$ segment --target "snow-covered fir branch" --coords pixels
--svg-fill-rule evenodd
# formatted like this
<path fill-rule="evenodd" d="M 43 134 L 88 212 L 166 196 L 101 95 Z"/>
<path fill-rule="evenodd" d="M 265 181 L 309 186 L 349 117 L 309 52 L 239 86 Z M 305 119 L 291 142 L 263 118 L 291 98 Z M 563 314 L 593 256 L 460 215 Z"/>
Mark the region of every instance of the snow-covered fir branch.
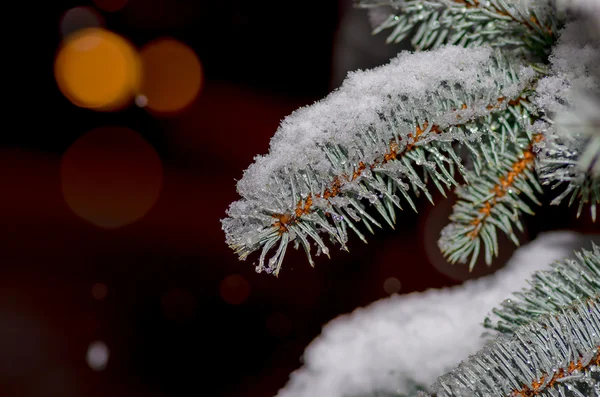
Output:
<path fill-rule="evenodd" d="M 232 204 L 223 225 L 228 243 L 243 260 L 252 252 L 262 248 L 257 270 L 278 273 L 288 244 L 292 242 L 304 248 L 311 263 L 310 240 L 315 242 L 320 253 L 328 254 L 328 249 L 318 233 L 324 233 L 346 250 L 347 231 L 351 229 L 364 241 L 364 236 L 356 225 L 359 221 L 369 230 L 381 224 L 368 213 L 365 203 L 371 205 L 390 226 L 396 221 L 394 207 L 402 208 L 399 194 L 415 209 L 411 194 L 422 193 L 431 200 L 425 183 L 430 178 L 441 192 L 456 184 L 453 176 L 455 168 L 464 169 L 452 143 L 459 142 L 476 151 L 484 131 L 492 131 L 485 123 L 489 115 L 504 111 L 528 89 L 539 75 L 514 57 L 506 57 L 488 47 L 468 48 L 446 46 L 436 50 L 420 53 L 403 53 L 386 65 L 369 71 L 352 73 L 339 90 L 311 106 L 298 110 L 284 120 L 272 140 L 269 154 L 257 157 L 237 185 L 242 199 Z M 276 251 L 266 265 L 265 258 L 272 248 Z"/>
<path fill-rule="evenodd" d="M 485 321 L 485 326 L 506 333 L 513 332 L 518 327 L 529 322 L 542 315 L 555 313 L 562 308 L 568 307 L 579 301 L 593 298 L 600 295 L 600 246 L 594 244 L 591 251 L 583 249 L 575 253 L 577 259 L 565 259 L 553 263 L 550 269 L 534 273 L 529 288 L 514 293 L 512 297 L 502 302 L 501 307 L 493 310 L 494 316 L 498 320 L 494 321 L 488 316 Z"/>
<path fill-rule="evenodd" d="M 535 396 L 546 397 L 597 396 L 600 384 L 600 295 L 564 308 L 556 314 L 542 316 L 534 321 L 520 327 L 512 334 L 502 334 L 451 372 L 440 377 L 432 387 L 431 397 L 526 397 Z M 421 391 L 420 396 L 424 397 L 430 395 Z"/>
<path fill-rule="evenodd" d="M 288 383 L 276 397 L 311 397 L 316 396 L 339 397 L 361 396 L 365 397 L 414 396 L 418 390 L 428 390 L 437 378 L 482 348 L 494 335 L 484 334 L 485 330 L 481 325 L 482 321 L 498 303 L 510 297 L 512 292 L 528 286 L 527 280 L 534 271 L 550 269 L 550 263 L 573 256 L 573 252 L 582 246 L 590 247 L 590 239 L 600 244 L 600 235 L 587 236 L 564 231 L 541 234 L 537 239 L 516 250 L 506 266 L 494 274 L 455 287 L 389 297 L 336 319 L 325 326 L 320 336 L 308 346 L 303 356 L 304 366 L 292 374 Z"/>
<path fill-rule="evenodd" d="M 384 67 L 351 73 L 342 87 L 323 100 L 293 113 L 282 122 L 271 142 L 269 154 L 257 157 L 237 185 L 241 199 L 231 205 L 222 223 L 229 246 L 244 260 L 255 251 L 261 252 L 255 269 L 278 275 L 288 244 L 303 248 L 312 266 L 312 250 L 329 255 L 325 237 L 346 251 L 349 229 L 366 242 L 363 232 L 397 221 L 396 210 L 407 204 L 416 210 L 414 199 L 423 195 L 432 202 L 431 185 L 445 195 L 454 186 L 459 199 L 438 244 L 448 261 L 474 264 L 482 251 L 488 264 L 498 254 L 497 229 L 519 244 L 513 228 L 522 229 L 521 214 L 533 214 L 533 204 L 540 205 L 543 185 L 558 190 L 552 203 L 578 203 L 578 216 L 587 204 L 594 222 L 600 199 L 600 0 L 357 0 L 357 6 L 370 9 L 376 32 L 389 32 L 388 43 L 410 38 L 416 52 L 400 54 Z M 332 322 L 306 351 L 304 367 L 295 373 L 278 397 L 348 397 L 413 396 L 418 389 L 423 397 L 600 397 L 600 248 L 594 245 L 591 250 L 577 250 L 574 259 L 534 259 L 514 261 L 496 274 L 454 288 L 390 298 Z M 533 272 L 527 289 L 523 280 Z M 486 336 L 480 322 L 485 316 Z M 560 246 L 552 242 L 549 251 Z"/>
<path fill-rule="evenodd" d="M 550 58 L 551 65 L 549 75 L 539 81 L 533 101 L 544 116 L 532 127 L 532 131 L 542 131 L 545 139 L 538 144 L 538 169 L 543 183 L 554 188 L 563 188 L 562 192 L 552 202 L 558 204 L 570 195 L 569 201 L 570 205 L 577 200 L 579 205 L 578 214 L 582 211 L 584 204 L 589 204 L 592 218 L 596 219 L 596 208 L 600 203 L 600 118 L 598 110 L 600 103 L 600 35 L 592 36 L 586 26 L 574 21 L 566 27 Z"/>

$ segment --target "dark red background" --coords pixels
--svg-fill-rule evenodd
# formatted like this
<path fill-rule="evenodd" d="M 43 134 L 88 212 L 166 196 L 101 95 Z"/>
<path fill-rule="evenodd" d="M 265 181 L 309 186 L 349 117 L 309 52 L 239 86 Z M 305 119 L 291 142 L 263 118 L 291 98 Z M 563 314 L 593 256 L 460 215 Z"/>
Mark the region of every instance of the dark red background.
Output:
<path fill-rule="evenodd" d="M 449 209 L 449 201 L 435 209 L 421 200 L 419 216 L 407 210 L 399 216 L 397 230 L 382 230 L 365 245 L 353 237 L 350 254 L 333 250 L 333 259 L 318 258 L 315 270 L 309 267 L 302 252 L 289 251 L 280 278 L 255 273 L 250 261 L 240 263 L 225 244 L 219 221 L 230 202 L 236 199 L 235 182 L 257 153 L 265 153 L 280 120 L 293 110 L 324 96 L 331 88 L 332 55 L 335 35 L 345 8 L 335 0 L 306 2 L 268 1 L 132 0 L 121 13 L 105 14 L 107 27 L 125 36 L 139 46 L 156 37 L 170 35 L 193 47 L 204 67 L 206 83 L 198 99 L 184 114 L 160 120 L 136 107 L 116 113 L 99 113 L 75 107 L 57 90 L 52 73 L 53 56 L 60 42 L 58 21 L 65 9 L 90 2 L 53 2 L 43 16 L 46 24 L 36 47 L 36 75 L 44 81 L 35 94 L 36 102 L 16 103 L 32 122 L 24 118 L 19 129 L 4 130 L 0 161 L 2 194 L 0 240 L 0 394 L 10 396 L 271 396 L 284 385 L 290 372 L 299 367 L 302 351 L 330 319 L 386 296 L 382 286 L 385 279 L 394 276 L 402 282 L 401 293 L 457 284 L 466 273 L 440 264 L 433 243 Z M 144 136 L 159 153 L 165 169 L 164 185 L 158 202 L 142 221 L 113 231 L 99 229 L 77 218 L 60 195 L 60 155 L 79 137 L 94 127 L 108 125 L 131 127 Z M 527 220 L 529 240 L 543 230 L 566 228 L 591 231 L 595 227 L 587 219 L 576 221 L 572 210 L 556 207 L 538 211 L 541 216 Z M 249 298 L 239 305 L 226 304 L 219 291 L 223 278 L 239 273 L 251 286 Z M 105 340 L 111 354 L 106 371 L 91 372 L 84 359 L 91 340 Z M 109 289 L 105 301 L 92 298 L 91 286 L 100 281 Z M 489 270 L 479 266 L 479 275 Z M 505 244 L 506 255 L 513 248 Z"/>

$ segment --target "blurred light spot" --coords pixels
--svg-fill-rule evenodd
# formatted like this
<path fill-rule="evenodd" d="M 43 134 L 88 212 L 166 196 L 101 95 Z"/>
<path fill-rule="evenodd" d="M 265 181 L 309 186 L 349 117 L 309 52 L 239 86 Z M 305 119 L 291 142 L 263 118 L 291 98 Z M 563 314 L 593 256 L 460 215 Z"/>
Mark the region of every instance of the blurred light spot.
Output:
<path fill-rule="evenodd" d="M 61 18 L 60 23 L 60 31 L 63 37 L 67 36 L 79 30 L 87 28 L 99 28 L 104 25 L 104 21 L 101 15 L 96 10 L 91 7 L 80 6 L 69 9 L 65 12 Z"/>
<path fill-rule="evenodd" d="M 164 316 L 168 319 L 173 321 L 182 322 L 193 318 L 196 312 L 197 306 L 195 297 L 187 290 L 179 288 L 175 288 L 170 290 L 161 297 L 161 309 Z"/>
<path fill-rule="evenodd" d="M 96 371 L 101 371 L 106 368 L 109 357 L 109 350 L 105 343 L 101 341 L 94 341 L 89 345 L 86 356 L 86 360 L 90 368 Z"/>
<path fill-rule="evenodd" d="M 105 284 L 101 283 L 95 283 L 92 287 L 92 294 L 95 299 L 99 300 L 103 300 L 107 295 L 107 287 Z"/>
<path fill-rule="evenodd" d="M 163 38 L 149 43 L 142 48 L 140 53 L 143 70 L 140 91 L 147 101 L 147 107 L 152 111 L 159 113 L 173 113 L 181 110 L 188 106 L 197 96 L 200 90 L 202 81 L 202 70 L 200 62 L 193 50 L 186 45 L 173 39 Z"/>
<path fill-rule="evenodd" d="M 108 111 L 120 109 L 132 100 L 139 87 L 140 79 L 140 65 L 138 56 L 133 46 L 126 40 L 115 33 L 99 28 L 87 28 L 76 32 L 65 39 L 56 56 L 54 72 L 59 89 L 72 103 L 78 106 L 97 110 Z"/>
<path fill-rule="evenodd" d="M 162 185 L 163 172 L 160 158 L 152 146 L 137 133 L 129 129 L 120 127 L 103 127 L 92 130 L 76 141 L 63 156 L 61 167 L 62 191 L 66 202 L 74 213 L 91 223 L 104 228 L 115 228 L 130 224 L 142 218 L 152 207 L 158 198 Z"/>
<path fill-rule="evenodd" d="M 142 108 L 147 106 L 148 102 L 148 100 L 146 96 L 142 95 L 137 95 L 135 98 L 135 103 L 137 106 Z"/>
<path fill-rule="evenodd" d="M 383 286 L 384 291 L 389 294 L 393 294 L 399 292 L 401 288 L 401 282 L 396 278 L 392 277 L 385 279 Z"/>
<path fill-rule="evenodd" d="M 231 275 L 227 277 L 221 282 L 220 289 L 220 293 L 222 298 L 228 303 L 237 305 L 242 303 L 249 297 L 250 293 L 250 286 L 249 282 L 240 275 Z"/>
<path fill-rule="evenodd" d="M 96 6 L 100 9 L 107 12 L 113 12 L 117 11 L 121 9 L 127 4 L 128 0 L 93 0 Z"/>
<path fill-rule="evenodd" d="M 271 314 L 266 321 L 266 328 L 268 333 L 273 336 L 278 337 L 283 337 L 287 335 L 291 331 L 292 327 L 292 323 L 288 317 L 283 314 L 275 312 Z"/>

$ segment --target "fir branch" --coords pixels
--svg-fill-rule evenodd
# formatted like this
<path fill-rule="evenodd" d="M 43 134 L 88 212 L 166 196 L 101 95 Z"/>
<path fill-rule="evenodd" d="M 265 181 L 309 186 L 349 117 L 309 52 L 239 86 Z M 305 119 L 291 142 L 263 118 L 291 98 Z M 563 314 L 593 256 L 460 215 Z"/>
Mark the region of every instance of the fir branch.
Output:
<path fill-rule="evenodd" d="M 270 155 L 258 158 L 238 183 L 238 190 L 244 199 L 232 204 L 223 225 L 229 246 L 243 259 L 255 250 L 262 249 L 257 270 L 278 274 L 288 243 L 294 241 L 296 248 L 303 247 L 311 264 L 310 239 L 318 246 L 317 255 L 322 252 L 328 255 L 328 249 L 318 233 L 325 233 L 345 250 L 350 228 L 366 243 L 357 223 L 361 222 L 370 232 L 381 224 L 369 214 L 366 204 L 370 204 L 389 225 L 395 222 L 395 207 L 401 208 L 400 195 L 416 210 L 411 194 L 423 194 L 432 200 L 425 183 L 430 179 L 442 193 L 456 182 L 453 177 L 454 169 L 465 171 L 451 143 L 460 142 L 472 148 L 480 138 L 490 114 L 504 111 L 511 100 L 516 100 L 536 76 L 532 69 L 522 67 L 516 60 L 505 58 L 487 48 L 469 49 L 458 47 L 446 47 L 425 53 L 402 54 L 388 65 L 371 71 L 351 74 L 342 87 L 323 101 L 294 113 L 284 121 L 272 141 Z M 276 246 L 275 254 L 265 266 L 266 254 Z M 436 67 L 442 61 L 445 68 Z"/>
<path fill-rule="evenodd" d="M 555 262 L 551 265 L 551 269 L 535 272 L 530 283 L 530 287 L 519 292 L 515 292 L 513 298 L 503 301 L 500 308 L 491 310 L 500 319 L 494 323 L 488 315 L 484 322 L 484 326 L 505 333 L 512 333 L 520 326 L 528 323 L 543 315 L 550 315 L 581 300 L 591 299 L 600 294 L 600 246 L 592 243 L 592 251 L 583 249 L 575 253 L 576 259 L 566 259 Z"/>
<path fill-rule="evenodd" d="M 533 101 L 543 117 L 532 127 L 532 131 L 543 134 L 545 138 L 537 147 L 539 161 L 537 167 L 542 183 L 552 188 L 563 187 L 564 191 L 553 200 L 552 204 L 559 204 L 569 196 L 569 206 L 579 200 L 577 215 L 581 214 L 584 205 L 589 204 L 592 220 L 596 219 L 597 207 L 600 203 L 600 136 L 598 132 L 600 124 L 597 111 L 600 99 L 600 38 L 590 36 L 590 31 L 582 24 L 575 22 L 567 25 L 550 57 L 551 65 L 547 76 L 539 81 Z"/>
<path fill-rule="evenodd" d="M 552 200 L 551 205 L 558 205 L 568 197 L 569 207 L 578 200 L 577 218 L 581 215 L 584 205 L 589 205 L 591 218 L 595 223 L 597 216 L 597 207 L 600 203 L 600 136 L 586 136 L 578 132 L 571 126 L 567 131 L 561 130 L 565 125 L 556 125 L 538 123 L 537 128 L 544 128 L 545 142 L 538 147 L 538 162 L 537 167 L 542 183 L 550 186 L 553 190 L 562 186 L 564 190 Z"/>
<path fill-rule="evenodd" d="M 558 26 L 547 1 L 534 1 L 529 4 L 517 1 L 495 0 L 488 1 L 472 0 L 361 0 L 356 2 L 356 6 L 366 8 L 386 6 L 391 7 L 393 11 L 385 21 L 375 28 L 374 35 L 384 30 L 393 29 L 386 39 L 388 43 L 397 43 L 410 36 L 411 43 L 418 50 L 436 48 L 443 44 L 453 44 L 467 47 L 485 45 L 506 48 L 520 48 L 525 47 L 535 52 L 547 54 L 548 49 L 554 41 Z"/>
<path fill-rule="evenodd" d="M 591 237 L 563 231 L 542 234 L 516 251 L 504 267 L 492 274 L 451 287 L 391 296 L 338 317 L 324 326 L 321 333 L 303 352 L 303 366 L 292 373 L 287 384 L 277 393 L 277 397 L 316 397 L 380 396 L 377 392 L 391 395 L 414 397 L 418 390 L 426 390 L 441 375 L 451 370 L 461 361 L 480 350 L 493 335 L 489 332 L 482 336 L 481 320 L 501 301 L 513 291 L 527 287 L 527 279 L 534 271 L 548 268 L 550 263 L 571 254 L 572 248 L 588 242 Z"/>
<path fill-rule="evenodd" d="M 456 189 L 459 200 L 454 206 L 450 224 L 443 229 L 438 243 L 441 251 L 451 263 L 466 263 L 470 255 L 469 269 L 473 268 L 482 248 L 485 254 L 485 262 L 491 265 L 492 258 L 498 255 L 497 229 L 502 230 L 518 246 L 518 239 L 512 228 L 513 223 L 520 231 L 524 231 L 519 217 L 522 212 L 533 215 L 531 208 L 526 204 L 525 199 L 541 206 L 535 195 L 543 193 L 533 171 L 535 157 L 533 151 L 533 143 L 526 137 L 520 137 L 516 142 L 503 145 L 500 152 L 492 145 L 482 145 L 485 151 L 493 152 L 496 161 L 488 161 L 484 167 L 477 172 L 467 173 L 468 185 Z M 533 141 L 541 139 L 542 135 L 535 135 Z"/>
<path fill-rule="evenodd" d="M 559 314 L 543 316 L 528 324 L 521 326 L 511 335 L 500 334 L 493 342 L 449 373 L 440 377 L 432 387 L 432 397 L 473 397 L 496 396 L 501 397 L 566 396 L 580 396 L 593 395 L 600 381 L 600 313 L 600 297 L 597 296 L 561 310 Z"/>

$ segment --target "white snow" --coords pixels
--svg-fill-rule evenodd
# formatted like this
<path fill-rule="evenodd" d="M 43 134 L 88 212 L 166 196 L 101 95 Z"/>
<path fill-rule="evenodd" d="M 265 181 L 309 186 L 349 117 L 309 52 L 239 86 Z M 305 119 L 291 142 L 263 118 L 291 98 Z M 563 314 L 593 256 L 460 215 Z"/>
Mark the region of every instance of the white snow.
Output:
<path fill-rule="evenodd" d="M 542 131 L 545 139 L 537 145 L 539 150 L 537 169 L 544 184 L 569 183 L 569 186 L 553 203 L 557 203 L 576 186 L 584 186 L 600 176 L 600 162 L 596 159 L 600 151 L 600 135 L 598 127 L 600 123 L 600 32 L 591 31 L 582 21 L 574 21 L 566 26 L 550 58 L 551 66 L 549 75 L 539 81 L 534 102 L 544 113 L 548 120 L 541 119 L 532 127 L 536 131 Z M 558 158 L 564 162 L 557 164 Z"/>
<path fill-rule="evenodd" d="M 566 26 L 552 52 L 550 59 L 551 67 L 549 76 L 541 79 L 536 89 L 536 96 L 534 103 L 548 114 L 553 115 L 562 111 L 566 111 L 571 107 L 574 97 L 581 91 L 599 92 L 600 88 L 600 37 L 593 38 L 580 22 L 572 22 Z"/>
<path fill-rule="evenodd" d="M 600 243 L 600 235 L 582 235 L 565 231 L 544 233 L 534 241 L 518 249 L 504 268 L 492 275 L 466 282 L 460 286 L 390 297 L 333 320 L 323 328 L 322 334 L 309 345 L 304 354 L 304 366 L 292 374 L 287 385 L 278 393 L 276 397 L 311 397 L 318 396 L 337 397 L 357 395 L 377 391 L 407 394 L 412 392 L 415 384 L 430 386 L 436 379 L 482 347 L 486 339 L 481 335 L 486 331 L 481 324 L 490 311 L 511 294 L 527 286 L 526 279 L 536 270 L 548 268 L 550 263 L 572 255 L 573 251 L 584 247 L 589 248 L 591 239 Z"/>
<path fill-rule="evenodd" d="M 599 24 L 600 24 L 600 0 L 558 0 L 557 3 L 559 9 L 563 10 L 568 9 L 576 12 L 580 14 L 585 16 L 596 23 L 596 28 L 600 28 Z"/>
<path fill-rule="evenodd" d="M 454 46 L 448 46 L 435 51 L 416 53 L 403 52 L 386 65 L 369 70 L 350 73 L 341 88 L 335 91 L 321 101 L 296 111 L 284 119 L 271 141 L 269 155 L 257 157 L 255 163 L 249 167 L 238 184 L 238 191 L 243 196 L 252 196 L 273 180 L 273 175 L 287 167 L 291 170 L 305 168 L 308 163 L 328 176 L 332 166 L 318 145 L 327 143 L 340 144 L 349 149 L 357 160 L 364 160 L 364 156 L 356 157 L 365 144 L 355 136 L 371 126 L 380 131 L 389 131 L 389 120 L 382 120 L 380 114 L 389 115 L 391 110 L 396 111 L 396 119 L 402 123 L 397 129 L 407 135 L 415 130 L 415 120 L 426 120 L 433 121 L 442 128 L 457 122 L 456 113 L 439 105 L 449 100 L 457 101 L 458 90 L 445 90 L 441 87 L 458 84 L 474 97 L 481 99 L 461 113 L 461 121 L 490 113 L 485 107 L 500 96 L 514 97 L 532 76 L 531 69 L 521 70 L 521 80 L 498 88 L 498 80 L 503 76 L 488 75 L 487 71 L 494 62 L 491 49 L 486 47 L 470 49 Z M 405 94 L 408 103 L 403 105 L 398 99 Z"/>
<path fill-rule="evenodd" d="M 304 198 L 312 191 L 320 193 L 339 175 L 352 172 L 352 165 L 362 161 L 368 164 L 386 152 L 391 139 L 398 139 L 404 144 L 408 144 L 417 127 L 427 122 L 430 128 L 421 136 L 420 144 L 432 139 L 447 140 L 462 140 L 473 138 L 451 132 L 436 134 L 429 132 L 433 124 L 441 129 L 486 115 L 492 111 L 487 106 L 505 107 L 507 101 L 499 104 L 498 97 L 515 98 L 534 77 L 534 71 L 515 60 L 499 60 L 500 55 L 489 47 L 467 48 L 456 46 L 446 46 L 436 50 L 417 53 L 403 52 L 386 65 L 370 70 L 350 73 L 341 87 L 319 102 L 296 111 L 284 119 L 271 141 L 269 154 L 257 157 L 238 183 L 237 188 L 242 198 L 231 205 L 223 222 L 227 243 L 233 247 L 246 247 L 244 253 L 258 249 L 257 241 L 259 234 L 269 228 L 273 221 L 271 214 L 292 213 L 298 200 L 293 192 Z M 341 147 L 347 158 L 343 164 L 335 164 L 325 153 L 325 145 L 331 151 Z"/>

